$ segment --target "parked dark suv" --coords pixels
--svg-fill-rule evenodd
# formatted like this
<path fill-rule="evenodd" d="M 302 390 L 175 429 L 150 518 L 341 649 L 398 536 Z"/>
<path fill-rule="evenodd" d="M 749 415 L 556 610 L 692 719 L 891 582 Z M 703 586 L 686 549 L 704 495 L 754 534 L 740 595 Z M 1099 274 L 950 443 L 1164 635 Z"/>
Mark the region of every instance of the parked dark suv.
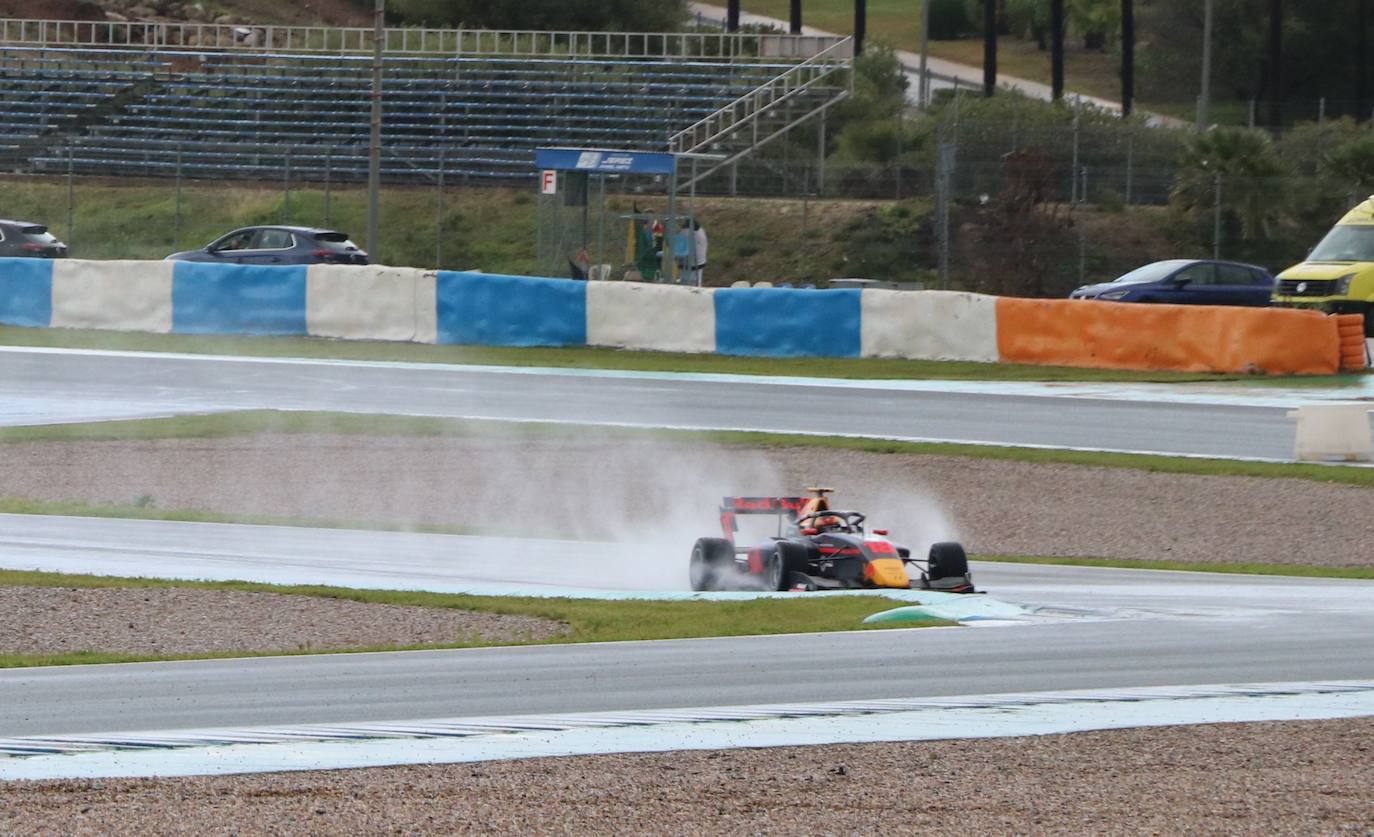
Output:
<path fill-rule="evenodd" d="M 1111 282 L 1080 287 L 1070 294 L 1070 298 L 1130 302 L 1215 305 L 1269 306 L 1276 282 L 1267 269 L 1254 265 L 1225 261 L 1176 259 L 1156 262 L 1135 269 Z"/>
<path fill-rule="evenodd" d="M 368 264 L 368 254 L 356 246 L 344 233 L 321 229 L 274 225 L 238 229 L 226 234 L 200 250 L 185 251 L 171 254 L 165 260 L 269 265 L 330 264 Z"/>
<path fill-rule="evenodd" d="M 6 220 L 0 220 L 0 257 L 58 258 L 67 257 L 67 246 L 49 233 L 46 226 L 29 222 Z"/>

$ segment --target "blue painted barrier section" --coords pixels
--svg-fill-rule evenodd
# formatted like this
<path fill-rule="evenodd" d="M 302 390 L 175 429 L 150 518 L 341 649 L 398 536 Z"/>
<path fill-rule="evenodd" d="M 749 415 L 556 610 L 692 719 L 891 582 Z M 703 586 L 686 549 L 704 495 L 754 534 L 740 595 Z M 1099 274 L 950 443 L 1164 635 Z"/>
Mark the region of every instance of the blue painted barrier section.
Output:
<path fill-rule="evenodd" d="M 779 288 L 739 289 L 717 289 L 714 294 L 716 318 L 716 351 L 722 354 L 766 356 L 815 356 L 858 357 L 861 351 L 861 291 L 857 289 L 816 290 Z"/>
<path fill-rule="evenodd" d="M 447 271 L 440 271 L 436 277 L 437 309 L 437 343 L 447 343 L 516 346 L 578 346 L 586 344 L 587 283 L 583 281 Z"/>
<path fill-rule="evenodd" d="M 303 265 L 271 266 L 176 262 L 173 274 L 173 331 L 179 333 L 208 334 L 302 335 L 307 334 L 306 313 L 307 268 Z"/>
<path fill-rule="evenodd" d="M 0 324 L 30 327 L 47 327 L 51 324 L 52 301 L 52 261 L 47 259 L 3 258 L 0 262 Z"/>

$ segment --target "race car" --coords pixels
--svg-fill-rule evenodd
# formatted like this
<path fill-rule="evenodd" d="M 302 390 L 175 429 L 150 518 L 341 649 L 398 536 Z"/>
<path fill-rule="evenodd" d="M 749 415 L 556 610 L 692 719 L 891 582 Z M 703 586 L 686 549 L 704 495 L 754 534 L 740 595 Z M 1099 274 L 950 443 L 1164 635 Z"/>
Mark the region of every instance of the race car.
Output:
<path fill-rule="evenodd" d="M 831 508 L 826 495 L 834 489 L 812 486 L 810 497 L 725 497 L 719 509 L 723 538 L 702 537 L 693 546 L 689 569 L 691 588 L 696 591 L 735 590 L 805 591 L 886 588 L 915 588 L 957 593 L 975 593 L 964 547 L 956 542 L 935 543 L 924 560 L 911 557 L 911 549 L 887 539 L 887 529 L 864 530 L 864 513 Z M 777 533 L 751 546 L 735 545 L 739 515 L 769 515 L 777 516 Z M 907 564 L 920 569 L 915 579 L 907 572 Z"/>

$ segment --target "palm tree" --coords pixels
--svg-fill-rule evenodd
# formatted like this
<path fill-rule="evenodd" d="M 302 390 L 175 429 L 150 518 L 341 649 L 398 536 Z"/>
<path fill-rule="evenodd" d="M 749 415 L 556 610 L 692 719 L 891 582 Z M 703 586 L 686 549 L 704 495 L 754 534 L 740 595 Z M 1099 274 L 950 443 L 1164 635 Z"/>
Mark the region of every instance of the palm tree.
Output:
<path fill-rule="evenodd" d="M 1171 190 L 1171 204 L 1186 214 L 1206 217 L 1215 211 L 1217 191 L 1220 186 L 1222 215 L 1227 227 L 1245 240 L 1252 241 L 1266 237 L 1280 218 L 1285 201 L 1283 182 L 1284 167 L 1268 135 L 1262 131 L 1241 128 L 1221 127 L 1190 138 L 1181 161 L 1181 166 Z"/>

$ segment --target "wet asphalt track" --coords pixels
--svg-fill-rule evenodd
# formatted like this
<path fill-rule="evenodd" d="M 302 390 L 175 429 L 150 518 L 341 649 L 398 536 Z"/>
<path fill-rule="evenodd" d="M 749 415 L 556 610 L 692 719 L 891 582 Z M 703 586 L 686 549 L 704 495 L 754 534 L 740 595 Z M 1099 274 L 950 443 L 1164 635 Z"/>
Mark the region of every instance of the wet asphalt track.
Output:
<path fill-rule="evenodd" d="M 965 628 L 168 663 L 0 671 L 0 736 L 64 733 L 706 706 L 1189 684 L 1374 679 L 1374 582 L 1235 576 L 1017 565 L 976 564 L 976 580 L 998 598 L 1035 611 L 1025 623 Z M 466 537 L 301 529 L 264 536 L 260 527 L 0 515 L 0 566 L 135 574 L 329 581 L 374 586 L 450 589 L 498 584 L 510 591 L 546 589 L 538 575 L 559 567 L 575 588 L 598 585 L 597 563 L 608 552 L 594 544 L 526 542 L 519 567 L 505 571 L 478 557 L 509 544 Z"/>
<path fill-rule="evenodd" d="M 1006 600 L 1042 609 L 1030 623 L 993 627 L 431 652 L 0 671 L 0 735 L 672 707 L 1205 683 L 1374 678 L 1374 583 L 982 565 L 978 581 Z M 1284 413 L 1289 395 L 1248 398 L 1176 398 L 1173 390 L 1130 387 L 773 382 L 702 376 L 628 375 L 391 364 L 275 361 L 0 349 L 0 424 L 19 424 L 253 408 L 288 408 L 551 421 L 829 433 L 1281 459 L 1291 454 L 1292 427 Z M 242 578 L 248 568 L 310 565 L 311 546 L 297 544 L 284 555 L 262 547 L 248 531 L 207 537 L 155 523 L 133 535 L 129 520 L 82 524 L 14 518 L 2 524 L 5 566 L 38 566 L 54 556 L 108 562 L 112 572 L 127 572 L 128 562 L 210 561 Z M 440 561 L 399 569 L 377 563 L 378 538 L 409 536 L 358 533 L 321 554 L 350 557 L 351 564 L 313 567 L 345 584 L 369 573 L 412 579 L 414 587 L 450 580 L 455 568 Z M 487 582 L 518 585 L 531 580 L 498 575 Z"/>
<path fill-rule="evenodd" d="M 0 348 L 0 424 L 48 423 L 239 409 L 298 409 L 662 427 L 775 431 L 1250 458 L 1291 459 L 1294 429 L 1286 408 L 1318 393 L 1279 390 L 1249 398 L 1226 397 L 1211 391 L 1149 386 L 1002 384 L 970 382 L 851 382 L 561 370 L 80 352 Z"/>

